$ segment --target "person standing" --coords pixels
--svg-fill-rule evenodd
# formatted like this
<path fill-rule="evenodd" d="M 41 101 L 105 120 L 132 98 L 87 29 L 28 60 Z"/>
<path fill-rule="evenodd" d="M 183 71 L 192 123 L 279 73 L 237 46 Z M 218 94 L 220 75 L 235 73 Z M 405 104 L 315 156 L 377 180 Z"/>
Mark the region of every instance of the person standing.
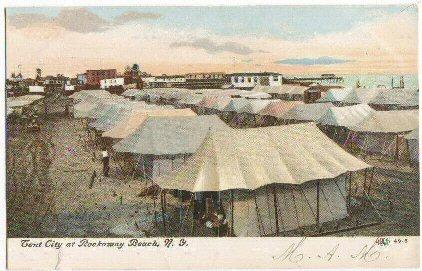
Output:
<path fill-rule="evenodd" d="M 109 158 L 108 151 L 105 149 L 103 149 L 102 154 L 103 170 L 103 175 L 106 177 L 108 177 L 109 169 Z"/>

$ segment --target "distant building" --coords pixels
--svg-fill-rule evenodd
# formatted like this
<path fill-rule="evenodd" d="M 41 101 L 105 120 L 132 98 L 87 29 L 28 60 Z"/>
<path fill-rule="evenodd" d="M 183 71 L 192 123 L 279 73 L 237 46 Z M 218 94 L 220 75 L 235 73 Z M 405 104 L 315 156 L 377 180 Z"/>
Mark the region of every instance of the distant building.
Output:
<path fill-rule="evenodd" d="M 185 75 L 186 81 L 185 88 L 195 89 L 210 88 L 221 88 L 224 84 L 228 83 L 228 78 L 227 78 L 225 73 L 221 72 L 211 72 L 207 73 L 189 73 Z"/>
<path fill-rule="evenodd" d="M 115 78 L 117 75 L 116 69 L 104 69 L 102 70 L 87 70 L 86 73 L 86 84 L 92 86 L 100 86 L 100 81 L 104 79 Z"/>
<path fill-rule="evenodd" d="M 86 73 L 81 73 L 83 74 L 77 74 L 77 84 L 79 85 L 83 85 L 87 84 L 87 80 Z"/>
<path fill-rule="evenodd" d="M 44 87 L 42 86 L 29 86 L 29 93 L 32 94 L 44 94 L 45 92 Z"/>
<path fill-rule="evenodd" d="M 17 75 L 14 73 L 12 73 L 11 78 L 10 80 L 15 83 L 21 82 L 23 79 L 23 77 L 21 73 L 17 74 Z"/>
<path fill-rule="evenodd" d="M 39 83 L 43 82 L 42 83 L 45 89 L 45 92 L 52 93 L 50 92 L 55 92 L 64 90 L 64 86 L 67 80 L 69 80 L 69 78 L 64 76 L 60 74 L 56 75 L 58 76 L 46 76 L 42 78 L 39 78 Z"/>
<path fill-rule="evenodd" d="M 160 87 L 164 88 L 168 87 L 183 88 L 195 89 L 210 88 L 220 88 L 229 81 L 225 73 L 219 72 L 213 72 L 209 73 L 190 73 L 183 75 L 168 75 L 164 74 L 160 76 L 147 76 L 141 77 L 145 87 Z"/>
<path fill-rule="evenodd" d="M 160 76 L 156 76 L 152 78 L 149 78 L 149 83 L 150 87 L 156 88 L 159 87 L 163 88 L 170 87 L 180 87 L 185 81 L 186 83 L 186 78 L 182 75 L 168 75 L 164 74 Z"/>
<path fill-rule="evenodd" d="M 261 72 L 257 73 L 236 73 L 230 74 L 230 83 L 234 88 L 243 89 L 251 89 L 257 85 L 268 86 L 280 86 L 282 83 L 282 75 L 278 73 L 268 72 Z"/>
<path fill-rule="evenodd" d="M 125 83 L 125 81 L 123 77 L 119 78 L 114 78 L 104 79 L 100 80 L 100 88 L 103 89 L 108 89 L 112 87 L 119 87 L 119 86 L 123 87 Z"/>
<path fill-rule="evenodd" d="M 154 87 L 155 81 L 155 76 L 144 76 L 142 77 L 141 78 L 141 79 L 143 82 L 145 88 L 150 88 Z"/>

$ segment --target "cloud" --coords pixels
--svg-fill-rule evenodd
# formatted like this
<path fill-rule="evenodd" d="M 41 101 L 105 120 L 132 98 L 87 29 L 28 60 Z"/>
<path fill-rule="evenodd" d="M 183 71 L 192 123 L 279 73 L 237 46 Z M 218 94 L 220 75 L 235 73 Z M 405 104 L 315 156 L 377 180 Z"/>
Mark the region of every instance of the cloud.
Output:
<path fill-rule="evenodd" d="M 293 58 L 280 60 L 275 62 L 277 64 L 298 65 L 308 66 L 315 65 L 326 65 L 341 64 L 345 63 L 350 62 L 350 60 L 340 59 L 327 56 L 322 56 L 324 57 L 314 58 Z"/>
<path fill-rule="evenodd" d="M 108 29 L 110 24 L 109 22 L 103 19 L 94 13 L 85 8 L 65 8 L 60 10 L 59 15 L 52 17 L 41 14 L 30 13 L 19 14 L 8 16 L 7 21 L 10 26 L 14 26 L 16 29 L 44 26 L 51 26 L 60 27 L 66 30 L 79 33 L 102 32 Z"/>
<path fill-rule="evenodd" d="M 135 21 L 150 20 L 154 20 L 159 18 L 163 15 L 157 13 L 143 12 L 126 12 L 114 18 L 114 24 L 117 25 L 125 24 L 131 22 Z"/>
<path fill-rule="evenodd" d="M 123 25 L 130 22 L 148 19 L 158 19 L 162 15 L 154 13 L 132 12 L 126 12 L 118 16 L 112 21 L 106 20 L 85 8 L 62 8 L 58 15 L 53 17 L 42 14 L 28 13 L 19 14 L 8 16 L 7 21 L 10 26 L 13 26 L 18 29 L 34 27 L 46 27 L 47 25 L 51 27 L 60 27 L 68 31 L 82 33 L 103 32 L 109 29 L 114 25 Z"/>
<path fill-rule="evenodd" d="M 170 44 L 170 48 L 187 47 L 198 49 L 202 49 L 210 53 L 229 52 L 241 55 L 248 55 L 256 52 L 250 48 L 239 43 L 233 42 L 225 42 L 221 44 L 216 43 L 209 39 L 205 38 L 201 38 L 196 40 L 192 42 L 175 42 Z"/>
<path fill-rule="evenodd" d="M 50 23 L 52 22 L 51 18 L 47 16 L 42 14 L 30 13 L 25 13 L 21 14 L 17 14 L 12 16 L 8 16 L 7 20 L 8 24 L 17 28 L 18 29 L 24 28 L 35 25 L 41 25 L 45 24 Z"/>
<path fill-rule="evenodd" d="M 98 32 L 102 32 L 108 29 L 109 25 L 109 22 L 103 19 L 94 13 L 85 8 L 66 8 L 62 9 L 54 20 L 59 25 L 67 30 L 81 33 Z"/>

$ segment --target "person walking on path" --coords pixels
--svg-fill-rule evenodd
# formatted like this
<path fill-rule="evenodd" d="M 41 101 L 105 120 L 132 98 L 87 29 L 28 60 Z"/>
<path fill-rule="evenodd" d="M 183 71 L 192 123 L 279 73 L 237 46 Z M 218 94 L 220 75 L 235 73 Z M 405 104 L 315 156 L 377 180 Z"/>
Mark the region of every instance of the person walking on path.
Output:
<path fill-rule="evenodd" d="M 109 169 L 109 157 L 108 153 L 106 149 L 103 149 L 102 154 L 103 170 L 103 175 L 106 177 L 108 177 Z"/>

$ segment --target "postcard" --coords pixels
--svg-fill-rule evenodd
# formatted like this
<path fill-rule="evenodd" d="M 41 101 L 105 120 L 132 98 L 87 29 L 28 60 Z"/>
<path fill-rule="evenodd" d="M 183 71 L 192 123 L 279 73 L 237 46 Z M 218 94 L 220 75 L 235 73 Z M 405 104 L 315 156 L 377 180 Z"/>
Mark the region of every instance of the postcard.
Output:
<path fill-rule="evenodd" d="M 416 3 L 385 5 L 288 5 L 270 3 L 166 5 L 131 4 L 66 6 L 65 2 L 50 7 L 32 2 L 25 5 L 5 5 L 5 99 L 7 254 L 7 269 L 135 269 L 382 268 L 418 268 L 420 264 L 419 99 L 418 64 L 418 7 Z"/>

